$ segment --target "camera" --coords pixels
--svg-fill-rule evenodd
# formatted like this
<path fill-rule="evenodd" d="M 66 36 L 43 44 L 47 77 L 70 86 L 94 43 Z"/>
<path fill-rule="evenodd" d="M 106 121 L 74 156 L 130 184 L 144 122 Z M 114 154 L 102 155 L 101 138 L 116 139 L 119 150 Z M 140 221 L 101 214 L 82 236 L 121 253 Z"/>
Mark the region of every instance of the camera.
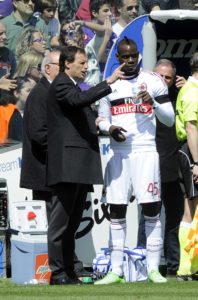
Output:
<path fill-rule="evenodd" d="M 68 37 L 70 40 L 74 40 L 76 37 L 76 30 L 71 30 L 71 28 L 68 32 Z"/>

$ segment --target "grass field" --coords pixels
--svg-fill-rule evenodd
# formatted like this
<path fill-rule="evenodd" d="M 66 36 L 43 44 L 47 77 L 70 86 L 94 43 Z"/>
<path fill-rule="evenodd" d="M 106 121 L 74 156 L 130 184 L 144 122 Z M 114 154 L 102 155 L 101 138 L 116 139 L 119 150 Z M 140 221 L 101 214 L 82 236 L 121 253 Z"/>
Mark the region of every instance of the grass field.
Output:
<path fill-rule="evenodd" d="M 174 279 L 170 279 L 168 283 L 162 284 L 154 284 L 145 282 L 133 283 L 119 285 L 97 286 L 92 285 L 74 286 L 58 286 L 36 285 L 32 286 L 28 285 L 17 285 L 11 282 L 10 279 L 0 279 L 0 299 L 11 300 L 22 300 L 26 299 L 35 300 L 42 300 L 47 299 L 60 300 L 64 299 L 69 300 L 107 300 L 137 300 L 141 299 L 152 300 L 159 300 L 163 299 L 172 300 L 178 299 L 179 300 L 184 300 L 198 299 L 198 281 L 188 282 L 178 282 Z"/>

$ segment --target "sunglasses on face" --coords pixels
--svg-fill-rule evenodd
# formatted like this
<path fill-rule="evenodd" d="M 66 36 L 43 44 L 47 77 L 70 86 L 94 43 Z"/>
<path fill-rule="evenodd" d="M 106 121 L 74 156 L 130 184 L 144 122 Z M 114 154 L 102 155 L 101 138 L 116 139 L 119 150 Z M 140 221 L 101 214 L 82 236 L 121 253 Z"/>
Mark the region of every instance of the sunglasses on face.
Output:
<path fill-rule="evenodd" d="M 39 64 L 36 66 L 31 67 L 34 68 L 38 70 L 40 73 L 41 69 L 41 64 Z"/>
<path fill-rule="evenodd" d="M 38 39 L 34 39 L 33 42 L 37 42 L 41 43 L 45 41 L 43 38 L 36 38 Z"/>

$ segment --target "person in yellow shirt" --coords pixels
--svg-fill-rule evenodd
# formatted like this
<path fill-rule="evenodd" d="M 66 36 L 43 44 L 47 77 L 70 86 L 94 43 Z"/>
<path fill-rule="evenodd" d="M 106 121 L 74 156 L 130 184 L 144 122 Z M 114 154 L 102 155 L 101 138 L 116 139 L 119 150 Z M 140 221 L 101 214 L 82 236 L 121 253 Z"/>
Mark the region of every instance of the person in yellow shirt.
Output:
<path fill-rule="evenodd" d="M 190 61 L 191 74 L 186 83 L 181 89 L 178 95 L 176 106 L 176 132 L 178 140 L 181 142 L 181 148 L 179 151 L 179 161 L 183 184 L 186 198 L 183 218 L 180 224 L 179 234 L 180 246 L 180 263 L 177 275 L 178 280 L 188 281 L 193 279 L 193 274 L 198 271 L 195 261 L 191 261 L 191 257 L 185 248 L 190 237 L 191 233 L 191 226 L 193 226 L 193 219 L 198 205 L 198 52 L 194 52 Z"/>

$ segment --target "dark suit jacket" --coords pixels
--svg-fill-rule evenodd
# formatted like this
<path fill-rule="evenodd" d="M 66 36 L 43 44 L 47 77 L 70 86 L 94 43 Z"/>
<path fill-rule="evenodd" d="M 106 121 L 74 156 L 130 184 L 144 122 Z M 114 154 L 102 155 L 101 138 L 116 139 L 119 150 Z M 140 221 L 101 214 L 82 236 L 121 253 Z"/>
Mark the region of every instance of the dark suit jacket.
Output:
<path fill-rule="evenodd" d="M 89 184 L 100 184 L 103 182 L 101 164 L 97 134 L 94 115 L 89 105 L 110 93 L 111 93 L 111 89 L 105 81 L 91 88 L 87 91 L 82 92 L 65 73 L 60 73 L 53 82 L 51 86 L 47 103 L 48 138 L 48 184 L 52 185 L 63 182 Z"/>
<path fill-rule="evenodd" d="M 46 191 L 50 191 L 50 188 L 46 186 L 46 164 L 47 142 L 47 124 L 46 101 L 50 84 L 48 80 L 44 76 L 36 85 L 30 93 L 27 99 L 24 112 L 23 123 L 23 137 L 22 160 L 22 166 L 21 171 L 20 186 L 26 188 L 35 190 Z"/>

